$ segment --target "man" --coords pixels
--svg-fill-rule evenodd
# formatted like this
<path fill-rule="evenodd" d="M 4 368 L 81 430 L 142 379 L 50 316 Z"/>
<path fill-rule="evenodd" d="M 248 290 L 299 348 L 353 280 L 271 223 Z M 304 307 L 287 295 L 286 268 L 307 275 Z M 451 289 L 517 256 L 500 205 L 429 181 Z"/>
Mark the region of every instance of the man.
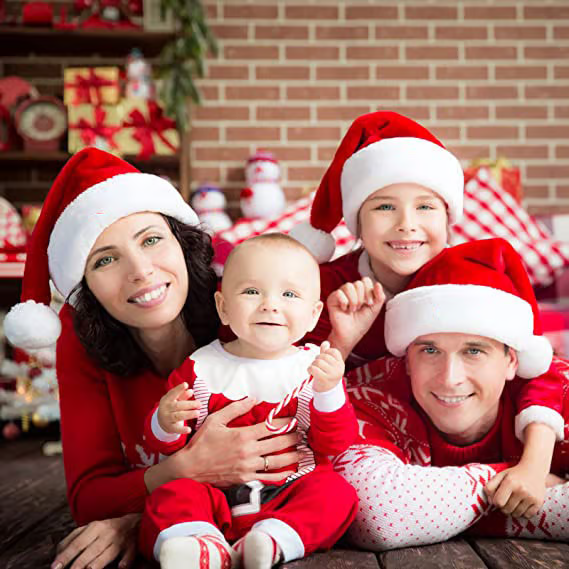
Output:
<path fill-rule="evenodd" d="M 498 239 L 461 245 L 444 251 L 419 272 L 408 289 L 387 303 L 386 340 L 390 352 L 405 358 L 384 358 L 352 372 L 350 394 L 360 420 L 360 441 L 336 460 L 336 468 L 356 488 L 360 502 L 357 517 L 349 532 L 353 542 L 365 549 L 378 550 L 440 542 L 469 529 L 479 535 L 532 537 L 540 539 L 569 539 L 569 486 L 560 478 L 569 472 L 569 442 L 556 442 L 549 425 L 555 425 L 558 412 L 563 419 L 562 440 L 569 414 L 569 364 L 556 360 L 563 379 L 560 391 L 557 385 L 558 400 L 549 407 L 535 407 L 535 422 L 526 427 L 514 424 L 524 378 L 534 377 L 550 367 L 551 349 L 539 332 L 537 307 L 519 257 L 505 241 Z M 521 441 L 531 428 L 549 430 L 551 442 L 539 456 L 526 456 Z M 535 488 L 544 488 L 540 497 Z"/>

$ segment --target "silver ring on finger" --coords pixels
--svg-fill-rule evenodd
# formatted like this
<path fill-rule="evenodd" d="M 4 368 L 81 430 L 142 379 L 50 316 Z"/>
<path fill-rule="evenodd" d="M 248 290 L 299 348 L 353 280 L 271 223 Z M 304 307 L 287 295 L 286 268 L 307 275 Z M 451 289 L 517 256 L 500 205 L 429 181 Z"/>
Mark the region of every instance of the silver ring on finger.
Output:
<path fill-rule="evenodd" d="M 263 458 L 264 464 L 263 468 L 264 472 L 267 472 L 269 469 L 269 464 L 268 457 L 265 456 L 261 458 Z"/>

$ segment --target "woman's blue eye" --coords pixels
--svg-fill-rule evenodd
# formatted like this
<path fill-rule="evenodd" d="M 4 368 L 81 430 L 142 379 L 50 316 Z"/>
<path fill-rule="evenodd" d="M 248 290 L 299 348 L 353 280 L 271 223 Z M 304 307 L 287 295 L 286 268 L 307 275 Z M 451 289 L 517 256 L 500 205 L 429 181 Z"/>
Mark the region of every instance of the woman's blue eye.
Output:
<path fill-rule="evenodd" d="M 285 291 L 282 295 L 288 298 L 297 298 L 298 295 L 292 291 Z"/>
<path fill-rule="evenodd" d="M 388 211 L 393 210 L 395 209 L 393 205 L 391 204 L 381 204 L 375 209 L 382 211 Z"/>
<path fill-rule="evenodd" d="M 418 209 L 423 210 L 432 210 L 434 209 L 431 205 L 425 204 L 418 206 Z"/>
<path fill-rule="evenodd" d="M 113 260 L 113 256 L 106 256 L 99 259 L 97 260 L 94 266 L 95 269 L 105 266 L 109 265 Z"/>
<path fill-rule="evenodd" d="M 157 236 L 150 236 L 144 240 L 144 245 L 148 245 L 150 246 L 154 245 L 159 242 L 162 238 Z"/>

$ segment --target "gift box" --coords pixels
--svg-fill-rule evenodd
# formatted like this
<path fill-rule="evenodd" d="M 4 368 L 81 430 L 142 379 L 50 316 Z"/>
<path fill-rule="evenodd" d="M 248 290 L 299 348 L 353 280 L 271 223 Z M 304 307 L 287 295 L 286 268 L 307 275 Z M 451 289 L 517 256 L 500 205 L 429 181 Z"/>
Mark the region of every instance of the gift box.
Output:
<path fill-rule="evenodd" d="M 91 68 L 78 67 L 64 69 L 64 103 L 69 106 L 84 104 L 92 104 L 97 105 L 118 103 L 120 98 L 119 75 L 119 67 L 97 67 Z"/>
<path fill-rule="evenodd" d="M 515 198 L 518 203 L 521 203 L 523 195 L 523 190 L 521 182 L 521 176 L 519 168 L 513 167 L 507 159 L 501 158 L 494 161 L 490 159 L 479 159 L 472 161 L 470 165 L 465 171 L 465 183 L 474 176 L 480 167 L 485 167 L 489 169 L 493 177 L 500 186 L 507 192 Z"/>
<path fill-rule="evenodd" d="M 74 153 L 87 146 L 93 146 L 112 153 L 119 155 L 120 149 L 117 136 L 121 129 L 121 122 L 118 107 L 107 105 L 98 106 L 87 104 L 69 107 L 68 151 Z"/>
<path fill-rule="evenodd" d="M 176 126 L 175 121 L 165 116 L 162 108 L 155 101 L 139 99 L 124 99 L 120 105 L 122 120 L 122 127 L 117 136 L 118 145 L 123 154 L 135 155 L 140 159 L 147 159 L 154 155 L 173 155 L 177 153 L 180 145 L 179 136 Z"/>

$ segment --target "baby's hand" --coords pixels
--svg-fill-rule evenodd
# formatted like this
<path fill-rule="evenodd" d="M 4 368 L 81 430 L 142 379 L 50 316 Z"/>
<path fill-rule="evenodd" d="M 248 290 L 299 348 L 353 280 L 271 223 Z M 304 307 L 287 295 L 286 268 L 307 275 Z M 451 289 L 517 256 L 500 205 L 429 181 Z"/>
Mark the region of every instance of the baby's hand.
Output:
<path fill-rule="evenodd" d="M 320 392 L 328 391 L 336 386 L 343 378 L 345 367 L 343 359 L 339 350 L 330 347 L 330 343 L 326 341 L 321 345 L 319 354 L 308 369 L 308 371 L 313 377 L 313 391 Z"/>
<path fill-rule="evenodd" d="M 504 514 L 519 517 L 531 518 L 536 514 L 543 504 L 546 490 L 546 481 L 540 476 L 535 474 L 532 469 L 519 463 L 514 467 L 504 470 L 493 477 L 485 487 L 485 491 L 491 504 L 500 509 Z"/>
<path fill-rule="evenodd" d="M 189 387 L 187 383 L 182 383 L 169 390 L 161 399 L 159 405 L 157 415 L 159 425 L 165 431 L 169 433 L 187 434 L 191 433 L 191 429 L 185 422 L 197 418 L 199 414 L 200 402 L 193 399 L 193 392 Z"/>

